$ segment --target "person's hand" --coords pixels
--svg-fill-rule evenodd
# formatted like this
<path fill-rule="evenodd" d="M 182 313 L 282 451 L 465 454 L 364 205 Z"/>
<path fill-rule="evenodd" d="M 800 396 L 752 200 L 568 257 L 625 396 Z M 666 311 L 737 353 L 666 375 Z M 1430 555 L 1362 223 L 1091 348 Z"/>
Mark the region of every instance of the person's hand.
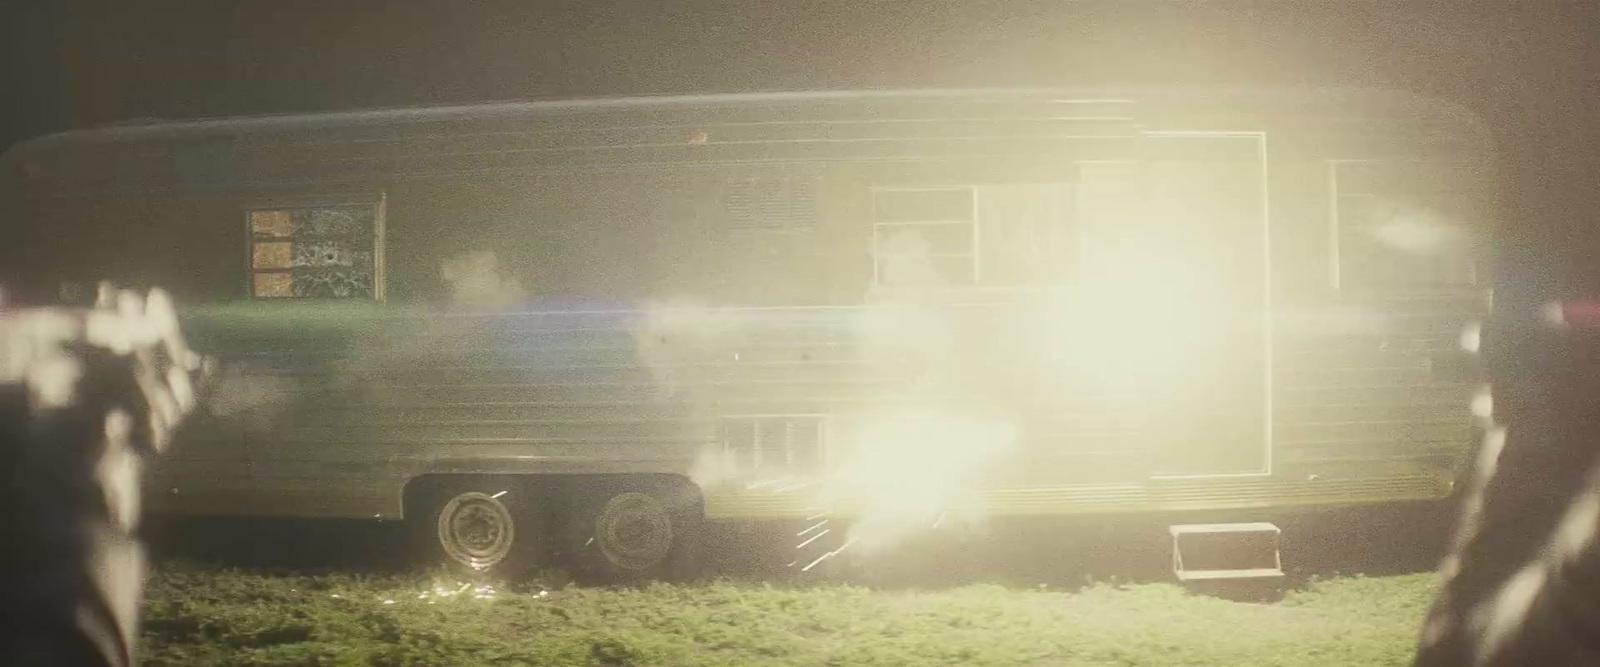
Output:
<path fill-rule="evenodd" d="M 163 451 L 183 417 L 193 408 L 203 361 L 184 342 L 171 298 L 158 289 L 146 295 L 101 286 L 94 308 L 0 309 L 0 471 L 11 477 L 0 489 L 0 543 L 0 577 L 10 578 L 0 585 L 0 662 L 13 665 L 56 664 L 132 665 L 138 607 L 144 571 L 144 553 L 135 536 L 139 513 L 140 471 L 146 458 Z"/>
<path fill-rule="evenodd" d="M 194 405 L 196 376 L 201 370 L 201 359 L 189 349 L 181 333 L 172 299 L 163 291 L 155 288 L 147 296 L 102 285 L 94 309 L 47 308 L 8 310 L 0 302 L 0 385 L 20 385 L 26 388 L 30 413 L 66 408 L 83 402 L 91 359 L 113 359 L 139 391 L 120 398 L 129 414 L 107 418 L 115 422 L 131 418 L 140 427 L 128 433 L 129 443 L 149 451 L 161 451 L 171 436 L 172 429 Z M 124 425 L 113 423 L 107 427 L 120 432 Z"/>

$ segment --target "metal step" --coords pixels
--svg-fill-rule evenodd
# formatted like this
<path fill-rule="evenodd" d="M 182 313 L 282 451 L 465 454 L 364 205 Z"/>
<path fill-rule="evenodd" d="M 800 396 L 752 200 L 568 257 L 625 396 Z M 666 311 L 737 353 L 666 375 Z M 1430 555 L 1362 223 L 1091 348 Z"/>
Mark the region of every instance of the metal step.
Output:
<path fill-rule="evenodd" d="M 1283 578 L 1280 544 L 1281 531 L 1275 524 L 1264 522 L 1244 523 L 1182 524 L 1168 526 L 1173 542 L 1173 571 L 1179 582 L 1214 581 L 1250 581 Z"/>

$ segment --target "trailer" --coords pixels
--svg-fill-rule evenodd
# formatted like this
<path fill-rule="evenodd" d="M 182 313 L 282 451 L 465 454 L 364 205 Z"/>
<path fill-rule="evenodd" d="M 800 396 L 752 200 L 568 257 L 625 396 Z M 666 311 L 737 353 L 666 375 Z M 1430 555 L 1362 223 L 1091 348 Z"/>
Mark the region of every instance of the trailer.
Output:
<path fill-rule="evenodd" d="M 167 287 L 183 306 L 191 344 L 217 361 L 205 408 L 149 473 L 147 501 L 153 511 L 218 515 L 408 519 L 443 560 L 480 571 L 521 567 L 558 554 L 605 576 L 658 576 L 688 560 L 701 522 L 780 519 L 851 522 L 847 546 L 916 526 L 1006 516 L 1251 510 L 1440 499 L 1450 494 L 1475 439 L 1472 324 L 1488 309 L 1487 241 L 1495 213 L 1494 166 L 1485 132 L 1469 113 L 1435 101 L 1393 92 L 960 90 L 774 93 L 521 102 L 117 125 L 40 137 L 5 154 L 17 301 L 83 300 L 96 280 Z"/>

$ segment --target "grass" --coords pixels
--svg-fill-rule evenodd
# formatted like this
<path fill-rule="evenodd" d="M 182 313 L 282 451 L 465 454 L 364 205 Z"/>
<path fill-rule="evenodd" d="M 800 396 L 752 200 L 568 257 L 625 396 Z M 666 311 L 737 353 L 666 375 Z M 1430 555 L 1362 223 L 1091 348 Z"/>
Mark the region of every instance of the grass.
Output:
<path fill-rule="evenodd" d="M 244 571 L 177 566 L 160 569 L 150 580 L 143 663 L 152 667 L 184 665 L 371 665 L 375 666 L 622 665 L 1034 665 L 1042 667 L 1173 665 L 1199 666 L 1406 665 L 1410 659 L 1418 625 L 1433 592 L 1432 575 L 1323 579 L 1273 605 L 1237 603 L 1191 594 L 1173 585 L 1093 586 L 1071 593 L 980 585 L 933 591 L 878 591 L 847 585 L 793 586 L 724 582 L 685 586 L 659 584 L 633 589 L 554 588 L 526 585 L 516 590 L 494 590 L 439 576 L 269 575 Z"/>

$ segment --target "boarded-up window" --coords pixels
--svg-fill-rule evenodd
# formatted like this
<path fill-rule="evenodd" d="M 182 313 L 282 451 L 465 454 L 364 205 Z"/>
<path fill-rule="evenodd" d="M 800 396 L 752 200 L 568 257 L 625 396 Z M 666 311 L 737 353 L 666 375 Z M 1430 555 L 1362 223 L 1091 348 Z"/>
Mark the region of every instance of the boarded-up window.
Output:
<path fill-rule="evenodd" d="M 251 209 L 248 214 L 251 237 L 252 296 L 259 298 L 380 299 L 378 241 L 381 225 L 379 206 L 373 203 Z"/>
<path fill-rule="evenodd" d="M 1434 164 L 1387 162 L 1335 162 L 1329 164 L 1329 179 L 1335 287 L 1423 289 L 1475 283 L 1474 218 L 1486 196 L 1469 170 Z"/>

